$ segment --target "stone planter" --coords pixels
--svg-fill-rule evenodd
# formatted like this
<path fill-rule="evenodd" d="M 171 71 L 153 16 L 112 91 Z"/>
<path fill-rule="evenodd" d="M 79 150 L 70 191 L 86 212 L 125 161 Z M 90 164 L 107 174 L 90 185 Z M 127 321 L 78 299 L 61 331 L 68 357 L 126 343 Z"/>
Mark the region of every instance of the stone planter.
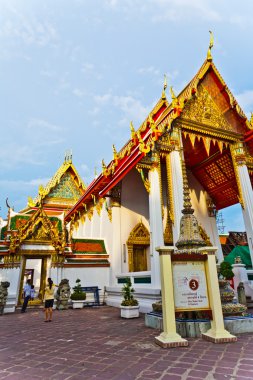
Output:
<path fill-rule="evenodd" d="M 72 300 L 72 305 L 73 309 L 82 309 L 84 305 L 84 300 Z"/>
<path fill-rule="evenodd" d="M 121 310 L 121 317 L 124 318 L 135 318 L 139 317 L 139 305 L 135 306 L 120 306 Z"/>

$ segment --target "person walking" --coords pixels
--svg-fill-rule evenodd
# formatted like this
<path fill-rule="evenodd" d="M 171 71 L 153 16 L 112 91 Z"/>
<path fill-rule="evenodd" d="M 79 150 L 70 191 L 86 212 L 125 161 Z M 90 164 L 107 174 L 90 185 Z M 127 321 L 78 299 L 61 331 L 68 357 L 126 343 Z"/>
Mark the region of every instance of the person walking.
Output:
<path fill-rule="evenodd" d="M 56 285 L 54 285 L 52 279 L 50 278 L 48 278 L 48 283 L 45 289 L 44 297 L 45 305 L 45 322 L 51 322 L 52 320 L 53 307 L 54 299 L 54 294 Z"/>
<path fill-rule="evenodd" d="M 32 301 L 34 300 L 35 296 L 35 290 L 34 285 L 31 285 L 31 292 L 30 296 Z"/>
<path fill-rule="evenodd" d="M 31 281 L 32 280 L 28 279 L 24 287 L 23 292 L 24 301 L 22 306 L 21 313 L 25 313 L 26 311 L 27 306 L 30 298 L 31 296 Z"/>

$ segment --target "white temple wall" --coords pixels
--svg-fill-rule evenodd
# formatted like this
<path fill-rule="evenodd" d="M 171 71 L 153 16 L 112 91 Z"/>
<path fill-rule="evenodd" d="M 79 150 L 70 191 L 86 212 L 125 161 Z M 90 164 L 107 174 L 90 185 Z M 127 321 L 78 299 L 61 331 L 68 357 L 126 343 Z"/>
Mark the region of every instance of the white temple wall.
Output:
<path fill-rule="evenodd" d="M 122 252 L 121 256 L 122 260 L 122 273 L 129 272 L 128 258 L 127 247 L 126 243 L 132 230 L 138 223 L 142 222 L 149 231 L 149 205 L 148 194 L 145 188 L 140 175 L 136 169 L 134 169 L 122 180 L 121 207 L 121 240 Z M 148 270 L 150 270 L 150 261 L 149 248 L 147 252 L 148 260 Z M 123 253 L 125 249 L 125 257 L 125 263 L 124 261 Z M 123 246 L 125 243 L 125 247 Z"/>
<path fill-rule="evenodd" d="M 84 224 L 84 228 L 83 230 L 84 236 L 83 234 L 82 238 L 91 237 L 91 220 L 89 220 L 89 217 L 88 219 L 87 214 L 85 220 Z"/>
<path fill-rule="evenodd" d="M 69 279 L 69 283 L 71 288 L 73 288 L 76 284 L 76 279 L 80 278 L 81 282 L 81 286 L 98 286 L 100 290 L 100 295 L 104 292 L 104 287 L 108 285 L 109 283 L 109 267 L 105 267 L 101 268 L 97 267 L 91 268 L 93 267 L 75 267 L 73 268 L 63 268 L 62 277 L 62 278 L 66 278 Z"/>
<path fill-rule="evenodd" d="M 96 208 L 94 208 L 93 217 L 92 215 L 91 224 L 91 238 L 99 238 L 100 234 L 100 217 L 97 212 Z"/>

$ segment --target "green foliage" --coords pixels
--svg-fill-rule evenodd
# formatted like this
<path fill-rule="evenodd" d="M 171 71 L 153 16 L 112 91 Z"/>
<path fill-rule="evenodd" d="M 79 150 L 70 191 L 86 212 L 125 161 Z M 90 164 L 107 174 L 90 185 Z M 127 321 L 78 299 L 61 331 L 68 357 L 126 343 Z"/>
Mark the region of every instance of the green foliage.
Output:
<path fill-rule="evenodd" d="M 234 273 L 233 273 L 231 264 L 228 262 L 223 261 L 220 265 L 220 269 L 219 272 L 221 276 L 227 280 L 229 280 L 233 278 L 234 277 Z"/>
<path fill-rule="evenodd" d="M 127 278 L 125 283 L 122 289 L 122 292 L 124 299 L 121 304 L 121 306 L 137 306 L 138 304 L 138 302 L 135 298 L 134 300 L 133 292 L 134 294 L 134 290 L 132 287 L 131 279 L 129 278 Z"/>
<path fill-rule="evenodd" d="M 70 298 L 73 300 L 85 300 L 86 298 L 86 293 L 82 291 L 81 282 L 80 278 L 79 280 L 78 278 L 76 281 L 76 285 L 77 286 L 73 287 L 74 292 L 71 294 Z"/>

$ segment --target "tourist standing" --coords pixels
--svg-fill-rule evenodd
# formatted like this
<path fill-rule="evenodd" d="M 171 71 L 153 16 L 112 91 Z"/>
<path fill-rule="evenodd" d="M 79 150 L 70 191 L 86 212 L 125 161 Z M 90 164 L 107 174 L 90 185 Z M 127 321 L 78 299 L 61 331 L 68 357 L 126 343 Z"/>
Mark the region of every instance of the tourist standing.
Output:
<path fill-rule="evenodd" d="M 24 287 L 23 292 L 24 301 L 22 306 L 21 313 L 24 313 L 26 310 L 29 300 L 31 296 L 31 281 L 32 280 L 28 279 Z"/>
<path fill-rule="evenodd" d="M 31 300 L 34 300 L 35 296 L 35 290 L 34 285 L 31 285 L 31 296 L 30 294 Z"/>
<path fill-rule="evenodd" d="M 56 285 L 54 285 L 52 279 L 50 278 L 48 278 L 48 283 L 45 289 L 44 297 L 45 305 L 45 322 L 51 322 L 52 320 L 53 307 L 54 299 L 54 294 Z"/>

